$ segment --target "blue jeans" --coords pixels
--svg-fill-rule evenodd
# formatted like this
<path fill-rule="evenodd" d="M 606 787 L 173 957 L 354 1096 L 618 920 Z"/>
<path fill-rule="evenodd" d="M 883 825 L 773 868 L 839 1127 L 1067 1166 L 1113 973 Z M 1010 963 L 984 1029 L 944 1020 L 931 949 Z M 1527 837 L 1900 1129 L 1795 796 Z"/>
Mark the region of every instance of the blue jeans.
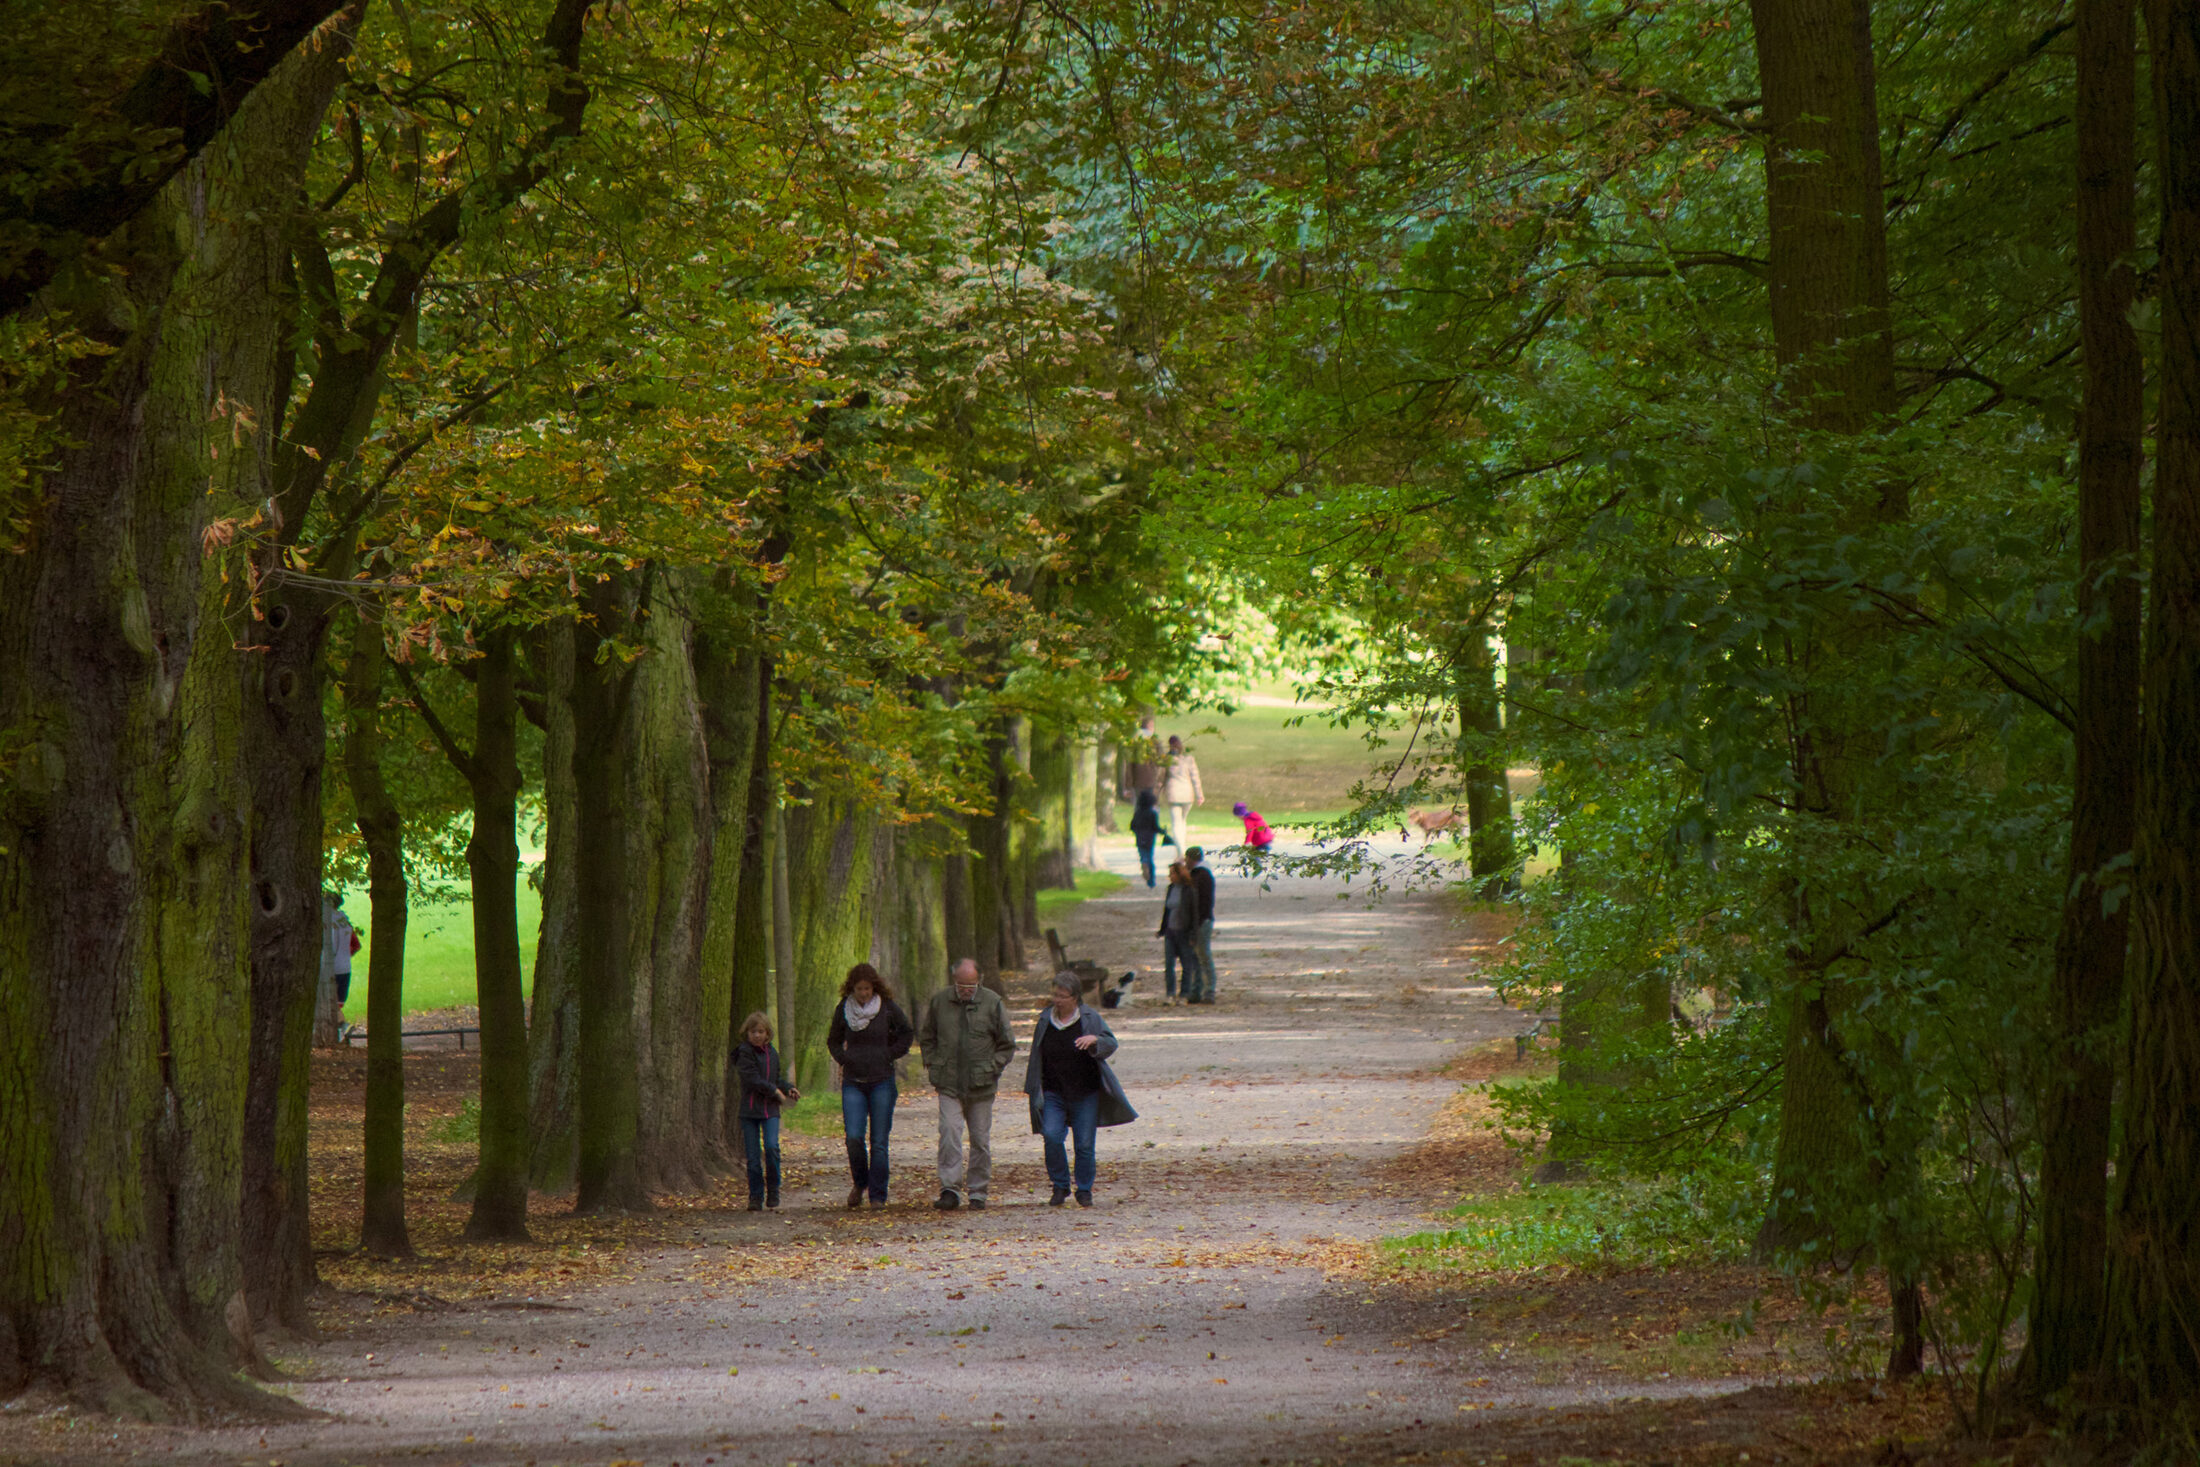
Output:
<path fill-rule="evenodd" d="M 1182 991 L 1187 1000 L 1195 995 L 1198 972 L 1197 959 L 1190 933 L 1165 932 L 1164 996 L 1174 997 L 1178 991 L 1177 970 L 1180 964 L 1183 970 Z"/>
<path fill-rule="evenodd" d="M 893 1077 L 868 1084 L 843 1082 L 842 1099 L 845 1140 L 853 1186 L 866 1189 L 873 1204 L 887 1201 L 889 1169 L 889 1140 L 898 1091 Z"/>
<path fill-rule="evenodd" d="M 752 1117 L 743 1115 L 740 1120 L 746 1164 L 746 1171 L 749 1194 L 752 1200 L 764 1195 L 767 1190 L 776 1197 L 781 1180 L 780 1117 Z"/>
<path fill-rule="evenodd" d="M 1202 978 L 1201 997 L 1211 1001 L 1217 993 L 1217 972 L 1214 965 L 1211 948 L 1213 929 L 1212 918 L 1198 924 L 1193 935 L 1193 943 L 1201 968 Z"/>
<path fill-rule="evenodd" d="M 1152 889 L 1156 882 L 1156 871 L 1153 840 L 1142 840 L 1138 842 L 1137 849 L 1142 873 L 1146 887 Z"/>
<path fill-rule="evenodd" d="M 1069 1100 L 1053 1090 L 1042 1094 L 1041 1123 L 1046 1167 L 1052 1185 L 1059 1190 L 1072 1187 L 1071 1161 L 1064 1143 L 1066 1135 L 1073 1135 L 1075 1155 L 1074 1190 L 1088 1194 L 1093 1188 L 1096 1169 L 1096 1135 L 1101 1096 L 1098 1090 L 1078 1100 Z"/>

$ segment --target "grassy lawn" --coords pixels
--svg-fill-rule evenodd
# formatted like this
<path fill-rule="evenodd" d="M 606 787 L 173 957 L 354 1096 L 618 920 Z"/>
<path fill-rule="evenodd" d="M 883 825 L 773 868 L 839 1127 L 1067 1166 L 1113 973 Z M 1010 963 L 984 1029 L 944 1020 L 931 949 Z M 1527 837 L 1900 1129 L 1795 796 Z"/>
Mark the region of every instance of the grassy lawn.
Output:
<path fill-rule="evenodd" d="M 409 912 L 404 980 L 406 1013 L 473 1005 L 476 997 L 473 961 L 472 910 L 470 900 L 413 903 Z M 355 956 L 353 980 L 345 1010 L 347 1021 L 363 1024 L 367 1006 L 370 904 L 363 888 L 347 891 L 344 904 L 366 946 Z M 540 895 L 523 880 L 518 888 L 519 930 L 523 983 L 530 988 L 540 919 Z"/>
<path fill-rule="evenodd" d="M 1074 890 L 1053 889 L 1039 891 L 1035 897 L 1041 923 L 1051 924 L 1064 912 L 1089 898 L 1107 896 L 1129 885 L 1127 878 L 1113 872 L 1096 870 L 1076 872 Z"/>
<path fill-rule="evenodd" d="M 1349 806 L 1348 790 L 1372 771 L 1380 755 L 1367 747 L 1360 730 L 1330 728 L 1319 711 L 1288 707 L 1248 706 L 1226 716 L 1207 712 L 1157 718 L 1160 735 L 1179 734 L 1198 761 L 1207 803 L 1193 812 L 1193 826 L 1241 833 L 1242 827 L 1230 813 L 1233 802 L 1244 800 L 1274 824 L 1299 823 L 1316 816 L 1334 817 Z"/>

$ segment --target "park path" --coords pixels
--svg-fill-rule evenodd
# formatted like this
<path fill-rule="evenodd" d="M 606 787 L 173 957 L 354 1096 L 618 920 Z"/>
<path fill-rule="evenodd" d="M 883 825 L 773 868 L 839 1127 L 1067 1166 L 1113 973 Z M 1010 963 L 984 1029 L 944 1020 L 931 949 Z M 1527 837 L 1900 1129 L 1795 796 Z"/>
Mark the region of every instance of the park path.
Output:
<path fill-rule="evenodd" d="M 285 1355 L 291 1396 L 328 1416 L 300 1426 L 121 1433 L 99 1454 L 285 1464 L 404 1460 L 529 1463 L 1211 1463 L 1365 1460 L 1472 1447 L 1464 1402 L 1518 1406 L 1617 1394 L 1569 1381 L 1558 1390 L 1453 1347 L 1355 1274 L 1369 1243 L 1421 1227 L 1459 1185 L 1428 1135 L 1458 1083 L 1443 1067 L 1520 1029 L 1478 972 L 1495 943 L 1437 894 L 1394 894 L 1372 906 L 1337 881 L 1221 876 L 1216 941 L 1221 1001 L 1199 1009 L 1154 1004 L 1158 896 L 1138 884 L 1130 850 L 1110 846 L 1108 863 L 1134 877 L 1131 890 L 1077 906 L 1060 925 L 1074 954 L 1145 972 L 1142 1001 L 1113 1014 L 1120 1074 L 1142 1119 L 1102 1133 L 1097 1207 L 1049 1209 L 1040 1151 L 1016 1095 L 1002 1095 L 991 1209 L 935 1214 L 931 1093 L 905 1093 L 897 1126 L 895 1206 L 846 1213 L 837 1140 L 791 1137 L 791 1181 L 781 1214 L 687 1210 L 672 1236 L 556 1292 L 468 1301 L 423 1313 L 360 1299 L 331 1309 L 322 1340 Z M 1036 974 L 1013 1005 L 1021 1029 L 1033 1022 L 1042 985 Z"/>

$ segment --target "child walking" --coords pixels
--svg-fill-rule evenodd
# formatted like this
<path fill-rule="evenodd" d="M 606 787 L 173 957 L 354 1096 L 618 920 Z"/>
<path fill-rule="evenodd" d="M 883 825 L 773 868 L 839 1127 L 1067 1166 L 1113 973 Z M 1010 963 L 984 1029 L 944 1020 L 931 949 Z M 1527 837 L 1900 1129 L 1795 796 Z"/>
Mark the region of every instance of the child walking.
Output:
<path fill-rule="evenodd" d="M 751 1013 L 743 1023 L 743 1040 L 735 1047 L 734 1060 L 740 1087 L 738 1114 L 743 1141 L 748 1187 L 748 1210 L 777 1209 L 780 1201 L 781 1163 L 780 1132 L 782 1103 L 799 1100 L 799 1089 L 786 1082 L 780 1057 L 772 1044 L 773 1030 L 769 1017 L 761 1011 Z"/>

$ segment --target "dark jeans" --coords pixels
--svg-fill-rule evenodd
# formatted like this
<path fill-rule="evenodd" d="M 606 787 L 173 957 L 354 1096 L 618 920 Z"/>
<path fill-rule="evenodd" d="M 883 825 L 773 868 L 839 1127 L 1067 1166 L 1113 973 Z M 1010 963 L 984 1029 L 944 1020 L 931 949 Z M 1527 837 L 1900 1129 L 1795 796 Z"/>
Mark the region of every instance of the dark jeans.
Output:
<path fill-rule="evenodd" d="M 1183 973 L 1181 991 L 1187 1002 L 1198 997 L 1200 969 L 1193 933 L 1165 932 L 1164 996 L 1175 996 L 1179 991 L 1177 970 L 1180 965 Z"/>
<path fill-rule="evenodd" d="M 1213 920 L 1209 919 L 1199 923 L 1193 934 L 1191 946 L 1196 953 L 1202 971 L 1201 996 L 1204 1000 L 1211 1001 L 1216 997 L 1218 986 L 1218 977 L 1212 954 Z"/>
<path fill-rule="evenodd" d="M 744 1148 L 749 1195 L 753 1200 L 768 1192 L 776 1196 L 781 1183 L 780 1117 L 740 1117 Z"/>
<path fill-rule="evenodd" d="M 1140 840 L 1137 846 L 1138 855 L 1145 884 L 1150 890 L 1156 885 L 1156 870 L 1153 840 Z"/>
<path fill-rule="evenodd" d="M 1098 1090 L 1078 1100 L 1069 1100 L 1051 1089 L 1042 1094 L 1041 1124 L 1046 1168 L 1054 1188 L 1072 1187 L 1072 1168 L 1064 1137 L 1073 1135 L 1075 1159 L 1074 1190 L 1085 1194 L 1092 1190 L 1096 1171 L 1096 1135 L 1101 1096 Z"/>
<path fill-rule="evenodd" d="M 866 1189 L 873 1204 L 887 1200 L 889 1175 L 889 1141 L 898 1089 L 892 1076 L 885 1079 L 868 1084 L 843 1082 L 842 1095 L 845 1142 L 853 1186 Z"/>

